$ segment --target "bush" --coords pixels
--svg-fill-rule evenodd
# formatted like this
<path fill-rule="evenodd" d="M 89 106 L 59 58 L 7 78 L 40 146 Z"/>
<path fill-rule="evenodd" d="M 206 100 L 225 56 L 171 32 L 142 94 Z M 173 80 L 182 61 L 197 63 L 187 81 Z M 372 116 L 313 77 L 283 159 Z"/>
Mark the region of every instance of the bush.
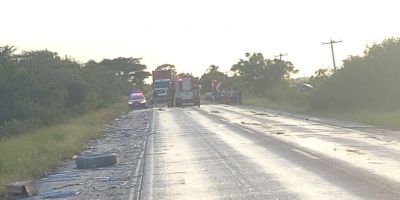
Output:
<path fill-rule="evenodd" d="M 351 57 L 344 61 L 344 67 L 318 86 L 312 93 L 310 100 L 313 109 L 320 110 L 346 110 L 351 109 L 358 110 L 366 108 L 371 109 L 375 109 L 392 110 L 400 107 L 400 79 L 398 78 L 400 74 L 400 49 L 400 39 L 386 39 L 382 44 L 376 44 L 366 50 L 364 57 Z"/>
<path fill-rule="evenodd" d="M 7 46 L 5 47 L 0 47 L 0 136 L 17 134 L 32 130 L 41 126 L 58 122 L 70 117 L 79 115 L 91 110 L 98 109 L 116 102 L 123 96 L 127 94 L 132 85 L 132 78 L 117 74 L 126 74 L 116 70 L 122 62 L 116 63 L 110 60 L 113 66 L 107 66 L 91 61 L 83 65 L 68 57 L 62 58 L 55 53 L 46 50 L 42 51 L 29 51 L 18 54 L 14 54 L 15 48 Z M 124 67 L 132 65 L 132 69 L 139 71 L 145 69 L 145 65 L 141 65 L 138 59 L 129 58 L 128 61 L 135 60 Z M 135 80 L 134 82 L 141 82 L 142 80 Z M 124 60 L 122 57 L 118 60 Z"/>

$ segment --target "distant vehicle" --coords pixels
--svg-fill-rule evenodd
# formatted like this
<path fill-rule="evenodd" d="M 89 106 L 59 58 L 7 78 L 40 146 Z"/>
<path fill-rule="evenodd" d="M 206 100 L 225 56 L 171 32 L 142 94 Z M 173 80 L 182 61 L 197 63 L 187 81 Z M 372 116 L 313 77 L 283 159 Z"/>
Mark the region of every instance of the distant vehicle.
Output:
<path fill-rule="evenodd" d="M 166 88 L 156 88 L 153 90 L 153 94 L 159 97 L 166 97 L 168 94 L 168 92 Z"/>
<path fill-rule="evenodd" d="M 198 77 L 193 77 L 192 82 L 192 88 L 194 96 L 194 106 L 196 106 L 200 107 L 200 87 L 201 89 L 200 81 Z"/>
<path fill-rule="evenodd" d="M 175 106 L 180 106 L 184 104 L 191 104 L 195 106 L 200 106 L 199 79 L 191 76 L 187 76 L 183 77 L 179 77 L 179 78 L 175 80 L 175 88 L 174 97 Z"/>
<path fill-rule="evenodd" d="M 134 93 L 129 96 L 129 98 L 128 105 L 131 110 L 138 109 L 145 109 L 149 106 L 147 106 L 147 102 L 143 93 Z"/>
<path fill-rule="evenodd" d="M 300 93 L 308 91 L 313 89 L 313 86 L 309 84 L 302 84 L 298 86 L 297 89 L 297 93 Z"/>
<path fill-rule="evenodd" d="M 158 104 L 156 103 L 160 102 L 167 103 L 169 107 L 171 105 L 172 105 L 173 94 L 174 90 L 173 87 L 174 87 L 172 74 L 171 70 L 163 70 L 161 71 L 154 71 L 152 72 L 153 80 L 153 90 L 152 103 Z M 165 96 L 165 92 L 166 90 L 166 94 Z"/>
<path fill-rule="evenodd" d="M 156 103 L 168 103 L 168 90 L 165 88 L 156 88 L 153 90 L 152 103 L 158 104 Z"/>

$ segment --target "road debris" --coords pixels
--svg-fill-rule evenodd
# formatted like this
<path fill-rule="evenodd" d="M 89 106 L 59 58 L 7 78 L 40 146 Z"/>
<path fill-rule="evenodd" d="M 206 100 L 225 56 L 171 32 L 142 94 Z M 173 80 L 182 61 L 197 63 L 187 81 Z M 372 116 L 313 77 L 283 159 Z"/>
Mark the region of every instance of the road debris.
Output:
<path fill-rule="evenodd" d="M 37 194 L 38 193 L 36 185 L 34 181 L 30 180 L 29 181 L 25 181 L 17 182 L 6 185 L 7 195 L 8 198 L 16 198 L 29 197 Z"/>
<path fill-rule="evenodd" d="M 67 160 L 65 165 L 60 166 L 57 170 L 50 172 L 44 177 L 36 181 L 38 185 L 39 195 L 23 198 L 26 200 L 40 200 L 53 198 L 57 198 L 65 200 L 104 200 L 113 199 L 117 200 L 128 199 L 132 189 L 136 185 L 138 178 L 133 175 L 138 164 L 140 156 L 144 149 L 144 142 L 149 130 L 153 110 L 142 110 L 132 111 L 121 117 L 112 124 L 108 124 L 104 129 L 104 137 L 100 139 L 96 139 L 89 142 L 87 148 L 73 160 Z M 84 167 L 80 166 L 84 162 Z M 107 165 L 97 165 L 102 164 L 107 163 Z"/>
<path fill-rule="evenodd" d="M 83 185 L 83 183 L 70 183 L 72 184 L 62 185 L 64 186 L 53 187 L 53 189 L 60 189 L 72 186 Z"/>
<path fill-rule="evenodd" d="M 247 122 L 241 121 L 241 124 L 248 125 L 254 125 L 258 126 L 262 124 L 258 123 L 252 122 Z"/>
<path fill-rule="evenodd" d="M 111 179 L 111 177 L 97 177 L 94 179 L 98 180 L 103 181 L 110 181 Z"/>
<path fill-rule="evenodd" d="M 58 198 L 74 196 L 81 194 L 83 191 L 82 187 L 81 189 L 75 190 L 67 190 L 61 191 L 63 190 L 58 190 L 46 192 L 40 195 L 44 198 Z"/>
<path fill-rule="evenodd" d="M 362 153 L 361 153 L 359 149 L 346 149 L 347 153 L 348 152 L 359 154 L 364 154 Z"/>
<path fill-rule="evenodd" d="M 87 154 L 79 156 L 76 159 L 76 163 L 77 169 L 88 169 L 102 167 L 111 166 L 117 164 L 118 160 L 117 158 L 117 154 L 113 153 L 113 154 L 100 153 L 102 154 Z"/>

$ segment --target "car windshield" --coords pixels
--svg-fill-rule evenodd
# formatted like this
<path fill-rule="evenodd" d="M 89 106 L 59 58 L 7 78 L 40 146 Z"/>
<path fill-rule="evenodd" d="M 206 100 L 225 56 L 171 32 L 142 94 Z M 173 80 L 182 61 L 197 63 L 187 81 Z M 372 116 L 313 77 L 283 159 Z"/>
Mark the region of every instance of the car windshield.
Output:
<path fill-rule="evenodd" d="M 154 92 L 159 94 L 162 93 L 167 93 L 166 89 L 157 89 L 155 90 L 154 91 Z"/>
<path fill-rule="evenodd" d="M 131 100 L 141 100 L 145 99 L 143 95 L 130 95 L 129 98 Z"/>

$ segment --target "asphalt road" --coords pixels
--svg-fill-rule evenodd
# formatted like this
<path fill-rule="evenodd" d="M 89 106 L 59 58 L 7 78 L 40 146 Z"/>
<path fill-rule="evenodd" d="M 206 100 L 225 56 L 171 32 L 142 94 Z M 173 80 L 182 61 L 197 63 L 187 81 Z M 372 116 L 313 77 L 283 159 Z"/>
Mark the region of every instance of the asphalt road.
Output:
<path fill-rule="evenodd" d="M 400 199 L 400 141 L 396 136 L 391 137 L 386 134 L 378 134 L 364 126 L 361 132 L 357 127 L 353 129 L 341 124 L 332 125 L 316 120 L 303 119 L 279 114 L 263 109 L 218 105 L 205 105 L 200 108 L 195 107 L 175 108 L 156 108 L 153 123 L 153 133 L 149 136 L 145 155 L 142 184 L 140 188 L 140 199 L 291 199 Z"/>

